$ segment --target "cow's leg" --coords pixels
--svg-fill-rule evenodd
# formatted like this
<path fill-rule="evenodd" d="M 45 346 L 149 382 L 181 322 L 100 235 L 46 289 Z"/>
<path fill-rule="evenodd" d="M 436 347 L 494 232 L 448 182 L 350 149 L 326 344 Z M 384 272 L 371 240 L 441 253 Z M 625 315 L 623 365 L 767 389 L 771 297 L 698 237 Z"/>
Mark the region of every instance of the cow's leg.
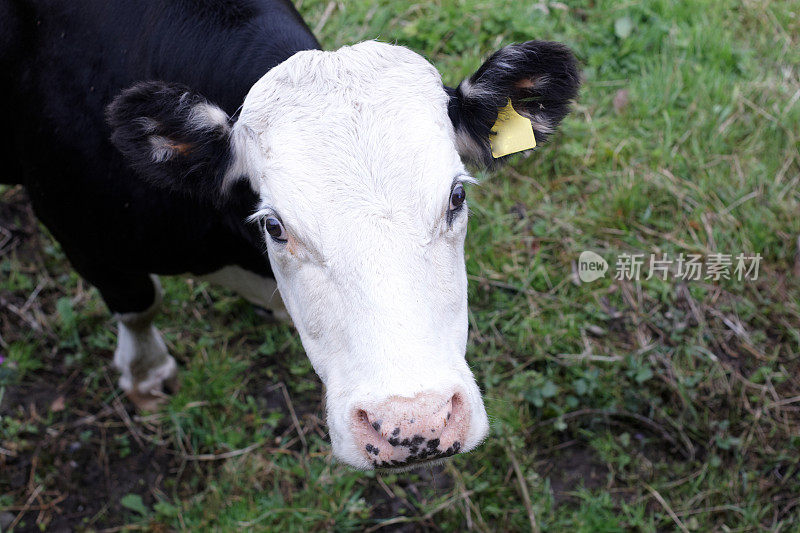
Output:
<path fill-rule="evenodd" d="M 277 288 L 277 284 L 273 278 L 262 276 L 237 266 L 227 266 L 217 271 L 200 277 L 204 280 L 221 285 L 234 291 L 252 303 L 270 311 L 275 320 L 290 323 L 291 319 L 285 307 Z"/>
<path fill-rule="evenodd" d="M 114 357 L 114 365 L 121 373 L 119 386 L 140 409 L 153 409 L 166 397 L 165 389 L 175 389 L 177 385 L 177 367 L 174 358 L 170 356 L 161 335 L 152 323 L 162 301 L 160 282 L 156 276 L 145 274 L 127 274 L 114 276 L 104 276 L 99 279 L 90 280 L 95 284 L 118 322 L 118 339 Z"/>
<path fill-rule="evenodd" d="M 165 398 L 164 389 L 177 389 L 177 366 L 174 358 L 170 355 L 160 334 L 152 323 L 162 301 L 162 294 L 160 282 L 156 276 L 150 275 L 148 281 L 153 288 L 154 296 L 153 302 L 146 310 L 139 312 L 115 312 L 118 323 L 118 341 L 114 356 L 114 365 L 121 373 L 119 385 L 140 409 L 152 409 Z"/>

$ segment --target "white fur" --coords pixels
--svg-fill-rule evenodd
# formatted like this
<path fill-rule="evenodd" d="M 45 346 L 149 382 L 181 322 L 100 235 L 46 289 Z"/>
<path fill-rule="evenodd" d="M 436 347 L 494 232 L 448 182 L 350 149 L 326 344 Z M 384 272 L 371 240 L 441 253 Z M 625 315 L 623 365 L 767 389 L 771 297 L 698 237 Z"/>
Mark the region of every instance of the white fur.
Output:
<path fill-rule="evenodd" d="M 219 127 L 228 128 L 228 115 L 218 106 L 208 103 L 201 103 L 196 105 L 191 109 L 188 120 L 190 125 L 196 130 L 213 129 Z"/>
<path fill-rule="evenodd" d="M 174 358 L 170 356 L 158 330 L 152 325 L 140 330 L 132 329 L 125 325 L 124 321 L 119 320 L 118 344 L 114 357 L 114 365 L 121 373 L 119 382 L 120 388 L 126 392 L 137 392 L 143 394 L 157 394 L 161 393 L 164 381 L 175 376 L 177 369 Z M 133 375 L 132 368 L 134 362 L 147 367 L 147 372 L 137 377 Z"/>
<path fill-rule="evenodd" d="M 161 394 L 164 382 L 174 377 L 177 370 L 175 360 L 169 354 L 161 335 L 152 324 L 152 320 L 161 302 L 161 287 L 157 277 L 151 276 L 157 296 L 152 306 L 143 312 L 116 314 L 119 328 L 117 346 L 114 356 L 114 366 L 122 373 L 119 382 L 120 388 L 126 392 L 146 396 L 157 396 Z"/>
<path fill-rule="evenodd" d="M 456 136 L 456 144 L 458 153 L 469 160 L 476 161 L 481 161 L 484 156 L 485 150 L 472 134 L 462 128 L 458 128 Z"/>
<path fill-rule="evenodd" d="M 269 72 L 251 88 L 232 133 L 237 169 L 245 169 L 262 201 L 261 213 L 274 213 L 282 219 L 289 237 L 287 245 L 265 238 L 278 287 L 313 366 L 327 387 L 328 422 L 335 456 L 357 468 L 370 468 L 350 429 L 353 412 L 393 396 L 412 397 L 424 390 L 439 393 L 462 390 L 471 413 L 470 427 L 463 451 L 474 448 L 487 435 L 488 423 L 480 392 L 464 357 L 467 339 L 467 285 L 463 247 L 466 230 L 466 208 L 448 226 L 446 215 L 453 178 L 466 174 L 456 149 L 455 134 L 447 113 L 447 98 L 437 71 L 426 60 L 406 48 L 373 42 L 367 42 L 333 52 L 303 50 Z"/>
<path fill-rule="evenodd" d="M 148 138 L 151 146 L 151 158 L 154 163 L 161 163 L 170 159 L 174 155 L 175 151 L 172 141 L 162 136 L 153 135 Z"/>
<path fill-rule="evenodd" d="M 148 117 L 140 117 L 133 120 L 134 123 L 142 129 L 143 133 L 148 134 L 152 133 L 156 131 L 158 127 L 158 122 Z"/>
<path fill-rule="evenodd" d="M 555 131 L 551 121 L 543 114 L 531 113 L 522 113 L 531 120 L 532 126 L 537 133 L 544 134 L 549 134 Z"/>

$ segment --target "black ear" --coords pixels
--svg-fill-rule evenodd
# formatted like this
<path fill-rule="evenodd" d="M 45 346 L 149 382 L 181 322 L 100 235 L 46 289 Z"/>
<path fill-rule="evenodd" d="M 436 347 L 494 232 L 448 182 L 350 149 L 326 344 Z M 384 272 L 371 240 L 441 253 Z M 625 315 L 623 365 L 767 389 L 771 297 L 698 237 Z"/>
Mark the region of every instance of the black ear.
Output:
<path fill-rule="evenodd" d="M 156 81 L 138 83 L 118 95 L 106 109 L 107 120 L 112 130 L 111 140 L 141 177 L 159 187 L 193 196 L 214 200 L 220 197 L 232 158 L 229 117 L 223 110 L 183 85 Z"/>
<path fill-rule="evenodd" d="M 470 77 L 462 81 L 456 89 L 448 89 L 450 96 L 449 113 L 457 135 L 459 154 L 475 163 L 488 166 L 494 162 L 490 146 L 490 131 L 496 120 L 500 109 L 506 107 L 509 97 L 516 112 L 531 120 L 537 144 L 543 142 L 556 128 L 569 111 L 570 102 L 577 96 L 580 80 L 580 75 L 575 58 L 569 48 L 559 43 L 542 41 L 530 41 L 525 43 L 509 45 L 496 52 Z"/>

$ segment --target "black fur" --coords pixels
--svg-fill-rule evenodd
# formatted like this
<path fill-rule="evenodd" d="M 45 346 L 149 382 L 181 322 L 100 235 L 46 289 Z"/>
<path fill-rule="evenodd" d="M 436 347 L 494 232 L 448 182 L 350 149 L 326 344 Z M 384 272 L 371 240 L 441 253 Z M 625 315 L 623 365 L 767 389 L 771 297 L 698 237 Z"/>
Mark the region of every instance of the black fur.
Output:
<path fill-rule="evenodd" d="M 192 123 L 192 113 L 196 106 L 211 105 L 206 99 L 180 84 L 151 81 L 137 84 L 121 93 L 107 108 L 107 120 L 112 130 L 111 141 L 139 174 L 153 185 L 197 198 L 220 200 L 224 176 L 232 160 L 229 140 L 230 126 L 227 122 L 210 124 L 204 128 Z M 162 157 L 156 160 L 153 153 L 157 150 L 162 151 Z"/>
<path fill-rule="evenodd" d="M 477 71 L 455 89 L 446 88 L 450 96 L 449 114 L 458 135 L 467 136 L 478 150 L 467 150 L 465 155 L 475 163 L 490 166 L 495 162 L 491 154 L 489 139 L 500 108 L 504 107 L 510 97 L 513 107 L 521 114 L 530 117 L 537 116 L 554 130 L 569 111 L 570 105 L 577 95 L 580 83 L 580 75 L 576 61 L 569 48 L 559 43 L 542 41 L 530 41 L 523 43 L 506 46 L 489 57 Z M 538 127 L 534 119 L 534 133 L 538 144 L 546 140 L 550 132 Z"/>
<path fill-rule="evenodd" d="M 270 69 L 300 50 L 320 47 L 289 0 L 176 0 L 169 2 L 130 0 L 105 0 L 101 2 L 76 2 L 72 0 L 0 0 L 0 63 L 6 83 L 0 84 L 0 110 L 7 124 L 0 143 L 7 150 L 1 182 L 23 183 L 38 217 L 59 242 L 76 270 L 98 288 L 112 312 L 138 312 L 152 305 L 154 294 L 148 274 L 208 273 L 233 264 L 264 276 L 272 274 L 258 226 L 245 222 L 259 200 L 244 180 L 233 182 L 225 198 L 207 194 L 219 180 L 219 170 L 229 156 L 223 140 L 220 131 L 185 132 L 178 107 L 149 107 L 143 96 L 153 92 L 172 98 L 177 86 L 192 87 L 190 101 L 197 101 L 200 93 L 232 116 L 253 84 Z M 144 80 L 163 80 L 165 86 L 139 85 L 123 97 L 160 117 L 159 132 L 195 142 L 185 161 L 174 160 L 165 164 L 184 173 L 165 187 L 165 173 L 138 160 L 135 172 L 111 142 L 111 130 L 106 122 L 105 109 L 119 93 Z M 111 111 L 120 126 L 114 139 L 130 148 L 143 141 L 132 122 L 124 127 L 121 108 Z"/>
<path fill-rule="evenodd" d="M 8 82 L 0 85 L 0 110 L 8 125 L 0 139 L 5 158 L 0 183 L 22 183 L 39 218 L 60 243 L 76 270 L 99 290 L 113 312 L 137 312 L 149 307 L 154 293 L 147 274 L 208 273 L 233 264 L 262 275 L 271 275 L 259 228 L 244 221 L 259 201 L 244 179 L 232 183 L 226 195 L 217 194 L 231 158 L 226 126 L 192 130 L 187 123 L 192 106 L 209 99 L 232 117 L 250 88 L 263 74 L 298 51 L 320 46 L 289 0 L 175 0 L 171 2 L 42 0 L 0 0 L 0 18 L 6 31 L 0 35 L 0 66 Z M 531 42 L 504 49 L 491 57 L 470 80 L 487 91 L 475 98 L 462 86 L 452 91 L 451 115 L 458 131 L 478 139 L 483 153 L 476 159 L 487 163 L 489 129 L 508 95 L 524 110 L 542 107 L 549 118 L 560 121 L 577 91 L 578 77 L 574 59 L 565 47 L 552 43 Z M 152 158 L 152 138 L 156 134 L 175 146 L 175 153 L 160 162 Z M 516 82 L 548 74 L 548 83 L 534 91 L 518 89 Z"/>

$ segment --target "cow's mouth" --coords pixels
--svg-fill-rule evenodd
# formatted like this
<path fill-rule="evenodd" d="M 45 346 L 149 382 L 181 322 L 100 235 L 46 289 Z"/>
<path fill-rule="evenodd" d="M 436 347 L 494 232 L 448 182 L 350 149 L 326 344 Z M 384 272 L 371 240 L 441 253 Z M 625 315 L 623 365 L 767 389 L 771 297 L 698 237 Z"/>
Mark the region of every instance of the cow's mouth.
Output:
<path fill-rule="evenodd" d="M 388 459 L 376 459 L 372 461 L 373 468 L 385 471 L 403 471 L 422 466 L 432 466 L 443 462 L 449 457 L 458 453 L 462 447 L 460 442 L 456 441 L 444 450 L 440 449 L 438 445 L 438 439 L 433 439 L 428 441 L 420 446 L 409 446 L 409 451 L 406 460 Z"/>
<path fill-rule="evenodd" d="M 419 460 L 414 462 L 410 462 L 400 465 L 380 466 L 382 465 L 374 466 L 373 469 L 377 472 L 383 474 L 394 474 L 412 471 L 420 469 L 431 469 L 447 462 L 450 456 L 441 455 L 436 457 L 423 460 Z"/>

